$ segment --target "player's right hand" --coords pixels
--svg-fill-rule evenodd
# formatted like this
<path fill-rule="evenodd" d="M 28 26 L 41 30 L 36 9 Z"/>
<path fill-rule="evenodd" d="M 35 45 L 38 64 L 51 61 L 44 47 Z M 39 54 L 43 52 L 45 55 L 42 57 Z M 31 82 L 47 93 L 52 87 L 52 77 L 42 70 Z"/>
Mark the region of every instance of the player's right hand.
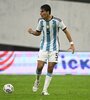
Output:
<path fill-rule="evenodd" d="M 29 28 L 28 31 L 30 34 L 33 34 L 33 32 L 32 28 Z"/>

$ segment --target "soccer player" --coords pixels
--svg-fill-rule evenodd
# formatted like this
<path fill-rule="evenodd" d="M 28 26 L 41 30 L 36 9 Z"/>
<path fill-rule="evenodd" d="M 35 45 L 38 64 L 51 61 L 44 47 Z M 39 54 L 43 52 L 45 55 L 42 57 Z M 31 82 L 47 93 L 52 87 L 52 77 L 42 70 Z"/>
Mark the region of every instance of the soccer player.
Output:
<path fill-rule="evenodd" d="M 70 43 L 70 48 L 68 48 L 72 50 L 72 53 L 74 53 L 75 49 L 74 44 L 71 37 L 70 33 L 67 29 L 67 28 L 61 19 L 55 17 L 51 15 L 51 7 L 47 4 L 43 4 L 45 5 L 42 5 L 40 9 L 41 9 L 40 13 L 41 17 L 38 21 L 38 23 L 37 27 L 35 31 L 33 30 L 31 29 L 33 28 L 29 28 L 28 32 L 31 34 L 35 35 L 36 36 L 40 36 L 38 35 L 42 34 L 42 38 L 41 40 L 39 53 L 37 62 L 36 77 L 33 88 L 33 92 L 36 92 L 38 89 L 39 84 L 40 80 L 40 76 L 45 63 L 47 62 L 48 68 L 47 67 L 47 72 L 44 85 L 43 89 L 41 94 L 44 95 L 49 95 L 48 90 L 48 88 L 50 84 L 52 77 L 53 70 L 55 65 L 57 64 L 58 60 L 58 55 L 60 47 L 58 46 L 60 46 L 59 43 L 59 29 L 61 29 L 66 35 L 66 36 Z"/>

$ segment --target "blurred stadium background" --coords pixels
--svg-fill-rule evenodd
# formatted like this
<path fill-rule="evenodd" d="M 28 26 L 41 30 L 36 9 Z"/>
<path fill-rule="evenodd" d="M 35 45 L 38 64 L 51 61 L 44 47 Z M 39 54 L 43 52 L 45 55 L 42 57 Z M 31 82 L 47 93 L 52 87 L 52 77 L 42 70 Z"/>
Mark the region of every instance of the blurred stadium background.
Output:
<path fill-rule="evenodd" d="M 90 37 L 90 0 L 0 0 L 0 84 L 0 100 L 31 100 L 28 98 L 32 98 L 34 100 L 61 100 L 90 100 L 90 95 L 89 97 L 90 89 L 90 58 L 90 41 L 89 43 Z M 40 10 L 40 6 L 47 3 L 52 7 L 52 14 L 62 19 L 67 26 L 71 33 L 71 35 L 75 44 L 76 50 L 76 51 L 72 56 L 71 52 L 67 52 L 66 50 L 68 49 L 69 45 L 68 41 L 62 31 L 60 31 L 60 39 L 61 51 L 59 57 L 59 62 L 57 66 L 56 65 L 54 71 L 55 77 L 54 75 L 53 81 L 51 85 L 50 91 L 52 95 L 48 97 L 42 97 L 39 95 L 41 91 L 41 88 L 37 94 L 32 93 L 31 89 L 32 87 L 35 76 L 36 65 L 39 47 L 40 40 L 41 36 L 40 37 L 36 37 L 27 33 L 27 31 L 30 26 L 34 29 L 36 29 L 38 19 L 40 16 L 39 14 Z M 15 89 L 15 92 L 11 95 L 5 94 L 2 90 L 3 85 L 7 83 L 10 83 L 14 85 Z M 44 77 L 42 77 L 41 87 L 44 82 Z M 43 74 L 47 73 L 45 72 L 47 71 L 43 70 Z M 58 87 L 58 89 L 55 88 Z M 70 75 L 65 75 L 68 74 Z"/>
<path fill-rule="evenodd" d="M 30 35 L 29 35 L 27 31 L 29 27 L 33 27 L 31 28 L 36 29 L 38 19 L 40 16 L 39 14 L 41 5 L 47 3 L 51 5 L 52 9 L 52 14 L 62 19 L 67 26 L 70 31 L 76 47 L 76 51 L 82 51 L 87 52 L 85 51 L 90 51 L 89 41 L 90 39 L 90 28 L 89 30 L 90 22 L 90 1 L 84 0 L 46 0 L 39 0 L 41 1 L 33 0 L 18 0 L 20 1 L 14 0 L 0 0 L 0 48 L 1 50 L 5 49 L 20 50 L 30 50 L 34 48 L 37 48 L 38 51 L 40 39 L 42 37 L 37 37 Z M 65 36 L 61 30 L 60 34 L 61 50 L 65 50 L 68 48 L 69 44 Z M 37 3 L 37 7 L 36 5 Z M 34 43 L 33 41 L 34 39 Z M 81 1 L 83 2 L 80 2 Z M 25 47 L 27 48 L 24 48 Z"/>

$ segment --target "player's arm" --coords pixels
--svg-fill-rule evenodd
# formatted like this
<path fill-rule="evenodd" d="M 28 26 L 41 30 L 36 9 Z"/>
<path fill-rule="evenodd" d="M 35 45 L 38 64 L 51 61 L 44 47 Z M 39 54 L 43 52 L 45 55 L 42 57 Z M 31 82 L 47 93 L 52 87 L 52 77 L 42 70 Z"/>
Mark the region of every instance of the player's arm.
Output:
<path fill-rule="evenodd" d="M 74 44 L 71 37 L 70 33 L 67 29 L 66 27 L 64 30 L 63 30 L 66 35 L 66 36 L 70 43 L 70 48 L 67 50 L 70 50 L 71 48 L 73 54 L 75 50 Z"/>
<path fill-rule="evenodd" d="M 38 23 L 37 27 L 35 31 L 33 30 L 31 29 L 33 28 L 29 28 L 28 31 L 29 33 L 35 35 L 35 36 L 39 36 L 40 35 L 43 28 L 41 23 L 41 19 L 42 18 L 38 19 Z"/>
<path fill-rule="evenodd" d="M 31 29 L 33 28 L 29 28 L 28 31 L 29 33 L 35 35 L 35 36 L 39 36 L 41 33 L 41 31 L 36 31 L 38 30 L 35 31 Z"/>

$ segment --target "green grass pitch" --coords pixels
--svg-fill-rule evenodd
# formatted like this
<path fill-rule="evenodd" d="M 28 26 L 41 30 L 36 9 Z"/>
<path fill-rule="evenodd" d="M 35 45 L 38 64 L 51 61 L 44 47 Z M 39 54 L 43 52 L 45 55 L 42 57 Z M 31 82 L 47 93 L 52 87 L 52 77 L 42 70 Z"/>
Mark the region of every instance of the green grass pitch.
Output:
<path fill-rule="evenodd" d="M 38 92 L 34 93 L 32 92 L 32 88 L 35 78 L 35 76 L 33 75 L 0 75 L 0 100 L 90 100 L 90 76 L 79 76 L 81 75 L 77 76 L 67 75 L 63 76 L 59 75 L 53 76 L 53 78 L 49 88 L 49 91 L 50 95 L 48 96 L 42 96 L 41 93 L 43 87 L 45 76 L 43 75 L 40 80 L 40 86 Z M 4 93 L 2 87 L 3 89 L 3 85 L 7 83 L 11 83 L 14 86 L 15 90 L 12 94 L 8 94 Z"/>

